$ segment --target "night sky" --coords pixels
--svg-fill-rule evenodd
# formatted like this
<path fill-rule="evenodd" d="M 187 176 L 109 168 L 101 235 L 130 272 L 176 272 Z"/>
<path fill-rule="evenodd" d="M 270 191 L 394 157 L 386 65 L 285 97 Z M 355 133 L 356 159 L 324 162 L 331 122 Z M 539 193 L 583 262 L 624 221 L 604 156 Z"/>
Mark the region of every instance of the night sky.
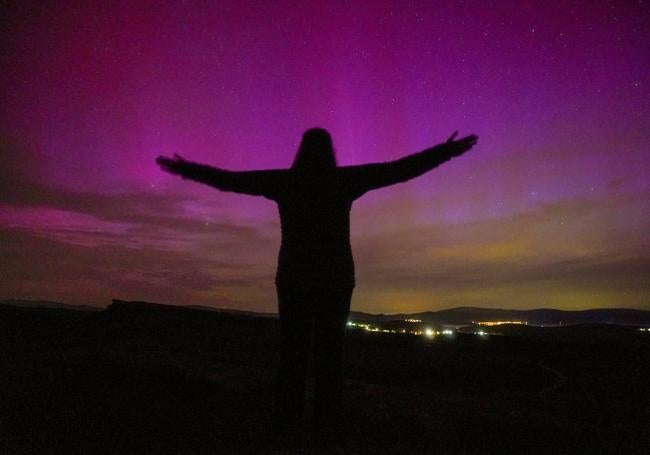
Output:
<path fill-rule="evenodd" d="M 240 2 L 66 2 L 46 8 L 35 2 L 16 2 L 2 11 L 0 143 L 0 298 L 46 299 L 101 306 L 116 298 L 275 312 L 274 276 L 280 235 L 277 206 L 266 199 L 221 192 L 162 172 L 154 162 L 156 156 L 177 153 L 188 159 L 234 170 L 289 167 L 305 128 L 319 126 L 330 130 L 340 165 L 392 160 L 443 141 L 455 130 L 480 136 L 477 147 L 416 180 L 372 192 L 355 202 L 352 213 L 352 244 L 358 275 L 352 310 L 376 312 L 410 312 L 464 306 L 575 309 L 625 307 L 650 309 L 650 5 L 645 1 L 475 1 L 459 2 L 407 1 L 309 2 Z"/>

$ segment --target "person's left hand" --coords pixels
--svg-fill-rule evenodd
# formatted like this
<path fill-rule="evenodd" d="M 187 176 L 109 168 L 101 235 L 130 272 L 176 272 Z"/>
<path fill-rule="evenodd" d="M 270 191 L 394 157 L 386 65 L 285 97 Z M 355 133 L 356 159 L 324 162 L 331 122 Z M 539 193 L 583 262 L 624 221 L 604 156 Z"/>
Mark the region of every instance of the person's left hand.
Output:
<path fill-rule="evenodd" d="M 441 144 L 441 147 L 451 156 L 459 156 L 471 149 L 477 142 L 478 136 L 474 135 L 470 135 L 457 140 L 454 138 L 458 135 L 458 131 L 455 131 L 448 139 L 445 143 Z"/>

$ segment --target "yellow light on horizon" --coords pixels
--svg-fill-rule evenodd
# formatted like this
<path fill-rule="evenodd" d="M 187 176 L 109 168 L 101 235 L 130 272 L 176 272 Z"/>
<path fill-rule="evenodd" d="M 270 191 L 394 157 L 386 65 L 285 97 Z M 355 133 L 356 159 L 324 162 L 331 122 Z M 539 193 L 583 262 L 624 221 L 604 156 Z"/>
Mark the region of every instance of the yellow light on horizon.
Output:
<path fill-rule="evenodd" d="M 480 321 L 475 323 L 478 325 L 481 326 L 494 326 L 506 324 L 527 325 L 527 321 Z"/>

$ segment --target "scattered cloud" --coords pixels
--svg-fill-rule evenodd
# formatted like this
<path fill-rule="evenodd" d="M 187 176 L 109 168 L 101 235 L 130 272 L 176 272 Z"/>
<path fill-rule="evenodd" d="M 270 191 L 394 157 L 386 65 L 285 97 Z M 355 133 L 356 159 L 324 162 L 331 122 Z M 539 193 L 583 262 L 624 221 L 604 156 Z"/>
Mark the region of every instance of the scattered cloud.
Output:
<path fill-rule="evenodd" d="M 20 160 L 7 159 L 0 188 L 0 254 L 4 259 L 0 267 L 0 297 L 60 299 L 72 303 L 106 305 L 112 297 L 186 304 L 198 304 L 275 311 L 274 278 L 280 235 L 276 211 L 264 208 L 255 216 L 247 212 L 230 212 L 219 203 L 191 193 L 163 188 L 124 187 L 121 192 L 101 193 L 77 191 L 38 180 L 34 168 Z M 356 310 L 391 312 L 414 311 L 464 305 L 530 308 L 539 306 L 581 308 L 600 306 L 648 308 L 650 261 L 647 219 L 647 194 L 629 192 L 535 203 L 529 210 L 474 219 L 427 221 L 417 216 L 418 204 L 397 203 L 395 198 L 379 195 L 355 206 L 352 222 L 352 244 L 357 268 L 357 287 L 353 303 Z"/>

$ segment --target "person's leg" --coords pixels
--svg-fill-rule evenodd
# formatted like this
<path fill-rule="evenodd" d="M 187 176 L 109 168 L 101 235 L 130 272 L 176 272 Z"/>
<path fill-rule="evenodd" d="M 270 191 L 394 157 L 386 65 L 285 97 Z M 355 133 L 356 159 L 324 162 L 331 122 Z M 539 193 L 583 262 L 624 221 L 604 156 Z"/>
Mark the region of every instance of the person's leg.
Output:
<path fill-rule="evenodd" d="M 324 292 L 319 299 L 315 319 L 314 346 L 314 371 L 316 379 L 316 386 L 314 404 L 314 427 L 316 432 L 327 433 L 338 433 L 341 419 L 341 399 L 343 384 L 343 375 L 342 360 L 346 325 L 349 312 L 352 289 L 342 289 Z"/>
<path fill-rule="evenodd" d="M 281 356 L 276 386 L 274 426 L 278 432 L 299 422 L 303 417 L 305 404 L 306 380 L 308 360 L 313 322 L 306 308 L 303 294 L 294 289 L 277 288 L 278 296 L 281 339 Z"/>

